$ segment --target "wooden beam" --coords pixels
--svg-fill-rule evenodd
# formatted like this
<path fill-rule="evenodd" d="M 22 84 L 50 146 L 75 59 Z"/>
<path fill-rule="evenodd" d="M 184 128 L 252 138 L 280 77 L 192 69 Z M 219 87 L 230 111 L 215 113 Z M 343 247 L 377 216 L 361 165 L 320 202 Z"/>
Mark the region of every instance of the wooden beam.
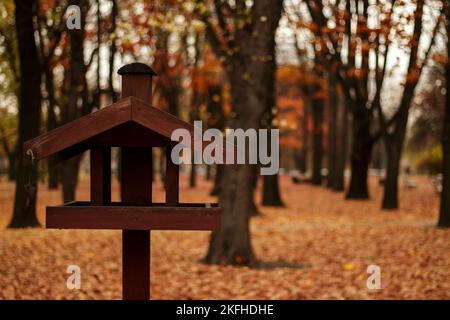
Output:
<path fill-rule="evenodd" d="M 123 270 L 122 290 L 123 290 L 123 300 L 150 300 L 150 249 L 151 235 L 149 230 L 140 230 L 133 228 L 128 228 L 122 225 L 122 244 L 123 250 L 122 254 Z M 152 202 L 152 177 L 153 173 L 152 158 L 152 148 L 143 148 L 121 147 L 121 194 L 122 202 L 126 205 L 150 206 Z M 134 63 L 122 67 L 118 72 L 122 80 L 122 98 L 131 97 L 133 102 L 135 97 L 142 99 L 150 107 L 152 91 L 152 78 L 155 74 L 153 70 L 148 66 L 140 63 Z"/>
<path fill-rule="evenodd" d="M 121 172 L 121 197 L 123 205 L 151 206 L 152 200 L 152 148 L 143 148 L 125 147 L 121 149 L 121 161 L 122 165 Z"/>
<path fill-rule="evenodd" d="M 132 207 L 110 206 L 66 206 L 48 207 L 46 215 L 46 228 L 69 229 L 114 229 L 118 230 L 122 229 L 133 230 L 218 230 L 220 225 L 220 208 L 216 207 L 209 207 L 197 205 L 190 207 L 189 204 L 184 204 L 183 207 L 173 207 L 169 206 L 155 207 Z"/>

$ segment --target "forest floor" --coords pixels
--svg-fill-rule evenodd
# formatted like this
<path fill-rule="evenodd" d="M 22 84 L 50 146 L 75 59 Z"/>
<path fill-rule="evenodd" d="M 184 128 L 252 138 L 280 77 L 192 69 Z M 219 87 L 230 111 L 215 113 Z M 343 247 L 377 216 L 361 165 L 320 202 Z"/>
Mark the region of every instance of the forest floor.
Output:
<path fill-rule="evenodd" d="M 382 189 L 374 178 L 370 181 L 372 197 L 370 201 L 345 201 L 342 194 L 306 184 L 293 184 L 288 177 L 281 177 L 281 185 L 285 208 L 261 208 L 261 215 L 251 219 L 252 244 L 260 265 L 256 268 L 205 265 L 201 261 L 207 251 L 209 232 L 152 232 L 151 295 L 153 299 L 412 299 L 450 299 L 450 231 L 435 228 L 438 212 L 438 197 L 427 177 L 415 177 L 420 187 L 413 189 L 401 188 L 401 207 L 399 211 L 386 212 L 379 209 Z M 42 228 L 26 229 L 4 229 L 10 219 L 14 187 L 3 179 L 0 183 L 0 299 L 121 299 L 121 231 L 47 230 Z M 194 189 L 187 188 L 187 178 L 182 179 L 181 200 L 187 202 L 214 202 L 208 195 L 212 184 L 199 179 L 199 186 Z M 48 191 L 43 184 L 39 190 L 39 218 L 44 223 L 44 209 L 46 205 L 59 203 L 60 191 Z M 68 264 L 81 267 L 81 290 L 68 290 L 66 286 Z M 380 267 L 382 290 L 367 289 L 367 267 L 373 264 Z M 87 199 L 89 183 L 84 179 L 80 184 L 77 196 L 80 200 Z M 155 200 L 163 200 L 162 186 L 159 182 L 155 187 Z M 113 188 L 117 198 L 117 184 Z"/>

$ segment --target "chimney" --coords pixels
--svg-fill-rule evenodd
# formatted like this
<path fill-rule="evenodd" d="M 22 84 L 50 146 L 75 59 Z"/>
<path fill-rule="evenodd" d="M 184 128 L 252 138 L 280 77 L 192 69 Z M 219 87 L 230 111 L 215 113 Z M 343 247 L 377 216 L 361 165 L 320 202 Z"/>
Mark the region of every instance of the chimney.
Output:
<path fill-rule="evenodd" d="M 124 98 L 131 96 L 138 98 L 144 101 L 150 105 L 152 101 L 152 81 L 153 77 L 157 75 L 150 66 L 142 63 L 132 63 L 126 65 L 122 67 L 118 70 L 118 74 L 122 77 L 122 90 L 121 97 Z"/>

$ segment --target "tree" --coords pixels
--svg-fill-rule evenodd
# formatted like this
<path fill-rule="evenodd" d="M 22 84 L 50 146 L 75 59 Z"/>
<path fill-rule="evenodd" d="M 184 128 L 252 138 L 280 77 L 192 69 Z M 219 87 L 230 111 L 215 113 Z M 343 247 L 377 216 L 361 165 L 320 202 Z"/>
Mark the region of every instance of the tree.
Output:
<path fill-rule="evenodd" d="M 430 58 L 435 39 L 439 29 L 442 13 L 442 8 L 439 12 L 428 48 L 425 52 L 425 57 L 420 61 L 419 50 L 420 41 L 424 33 L 423 28 L 424 4 L 424 0 L 418 0 L 416 6 L 414 13 L 414 28 L 412 36 L 408 40 L 408 46 L 410 47 L 408 67 L 403 91 L 400 102 L 394 114 L 390 119 L 386 119 L 380 104 L 377 105 L 379 120 L 388 160 L 387 167 L 385 187 L 382 205 L 382 208 L 389 210 L 398 208 L 398 178 L 400 171 L 400 162 L 406 134 L 409 111 L 411 108 L 414 96 L 415 90 L 425 67 Z"/>
<path fill-rule="evenodd" d="M 427 71 L 423 80 L 416 90 L 416 98 L 413 103 L 412 110 L 414 117 L 408 136 L 407 145 L 408 150 L 414 153 L 425 151 L 427 149 L 439 145 L 442 141 L 445 107 L 445 92 L 443 92 L 445 87 L 445 63 L 434 63 Z"/>
<path fill-rule="evenodd" d="M 304 0 L 304 5 L 309 16 L 302 14 L 298 25 L 303 28 L 309 30 L 313 45 L 321 49 L 318 62 L 329 72 L 333 72 L 337 82 L 341 85 L 345 96 L 346 108 L 352 115 L 352 139 L 351 164 L 352 174 L 346 198 L 365 199 L 369 197 L 367 178 L 371 153 L 374 143 L 380 136 L 379 132 L 373 134 L 372 130 L 377 102 L 381 97 L 380 93 L 385 74 L 380 67 L 381 61 L 386 61 L 385 56 L 389 43 L 388 39 L 389 23 L 392 10 L 392 1 L 377 2 L 371 6 L 379 12 L 374 15 L 379 21 L 377 26 L 369 28 L 369 1 L 343 1 L 329 2 Z M 341 117 L 342 121 L 347 121 L 346 117 Z M 377 79 L 374 86 L 372 79 Z M 385 23 L 385 29 L 380 28 Z M 297 7 L 292 1 L 292 6 Z M 341 127 L 346 127 L 345 122 Z M 334 115 L 334 111 L 329 113 Z"/>
<path fill-rule="evenodd" d="M 47 106 L 47 116 L 46 127 L 47 131 L 53 130 L 58 126 L 57 111 L 58 104 L 56 95 L 57 95 L 53 70 L 56 63 L 56 57 L 55 52 L 60 44 L 66 26 L 64 16 L 66 8 L 61 0 L 56 3 L 50 3 L 50 1 L 41 1 L 37 17 L 37 32 L 39 41 L 38 46 L 40 56 L 42 71 L 44 77 L 45 93 L 44 100 Z M 57 161 L 56 157 L 50 157 L 47 163 L 48 173 L 48 185 L 49 189 L 56 189 L 59 184 L 59 180 L 60 166 Z"/>
<path fill-rule="evenodd" d="M 330 66 L 331 72 L 328 72 L 328 140 L 328 147 L 327 158 L 328 162 L 327 187 L 332 189 L 335 188 L 337 181 L 337 163 L 338 165 L 337 158 L 338 151 L 337 138 L 337 121 L 338 107 L 337 86 L 335 76 L 335 70 L 337 69 Z"/>
<path fill-rule="evenodd" d="M 322 82 L 319 86 L 314 94 L 313 94 L 311 107 L 312 111 L 313 129 L 313 162 L 312 183 L 315 185 L 322 185 L 322 164 L 324 153 L 323 145 L 324 131 L 324 109 L 325 89 Z"/>
<path fill-rule="evenodd" d="M 274 58 L 267 64 L 270 64 L 270 70 L 266 80 L 267 80 L 266 112 L 262 120 L 262 126 L 268 129 L 268 137 L 267 141 L 269 141 L 270 134 L 270 130 L 275 129 L 273 125 L 273 120 L 276 107 L 276 98 L 275 81 L 277 65 L 276 64 L 276 56 L 275 47 L 274 45 L 270 54 Z M 280 193 L 279 182 L 279 176 L 278 173 L 273 175 L 265 175 L 262 177 L 263 181 L 262 190 L 262 205 L 267 206 L 280 207 L 284 206 Z M 270 146 L 270 142 L 268 145 L 268 150 L 271 154 Z M 253 211 L 258 213 L 257 209 Z"/>
<path fill-rule="evenodd" d="M 450 7 L 447 1 L 444 8 L 446 17 L 447 48 L 447 58 L 445 66 L 446 86 L 446 100 L 445 107 L 444 126 L 442 138 L 443 158 L 443 185 L 441 197 L 440 215 L 438 223 L 438 227 L 450 227 L 450 62 L 450 45 L 449 41 L 450 33 Z"/>
<path fill-rule="evenodd" d="M 0 126 L 0 143 L 3 150 L 3 154 L 8 160 L 8 177 L 9 181 L 14 181 L 17 169 L 16 167 L 17 163 L 16 160 L 18 151 L 17 148 L 16 138 L 17 118 L 15 115 L 9 114 L 6 110 L 0 109 L 0 115 L 1 119 Z"/>
<path fill-rule="evenodd" d="M 194 39 L 193 49 L 195 52 L 192 63 L 191 81 L 192 85 L 192 96 L 191 98 L 192 102 L 190 116 L 191 123 L 199 119 L 200 94 L 198 88 L 196 87 L 198 74 L 198 69 L 199 61 L 201 57 L 200 43 L 200 39 L 199 34 L 195 34 Z M 191 152 L 191 167 L 189 183 L 190 187 L 192 188 L 196 187 L 197 181 L 197 170 L 196 166 L 194 162 L 194 152 Z"/>
<path fill-rule="evenodd" d="M 35 31 L 33 20 L 36 14 L 37 5 L 37 1 L 33 0 L 15 0 L 15 12 L 16 30 L 18 42 L 20 69 L 20 85 L 19 106 L 18 145 L 21 149 L 24 142 L 39 135 L 41 104 L 41 95 L 40 91 L 41 77 L 40 65 L 36 43 L 34 35 Z M 35 226 L 39 225 L 36 215 L 37 177 L 37 166 L 32 162 L 33 155 L 28 151 L 26 156 L 23 152 L 18 152 L 18 170 L 16 176 L 16 188 L 13 217 L 8 227 L 16 228 L 20 227 Z"/>
<path fill-rule="evenodd" d="M 336 121 L 338 124 L 337 130 L 336 147 L 336 158 L 335 175 L 335 179 L 333 187 L 333 190 L 340 192 L 345 191 L 345 172 L 348 155 L 348 124 L 349 112 L 347 109 L 347 105 L 342 102 L 342 93 L 337 95 L 339 101 L 337 107 L 337 117 Z"/>
<path fill-rule="evenodd" d="M 223 132 L 225 128 L 225 123 L 226 121 L 224 112 L 223 91 L 223 86 L 215 80 L 209 80 L 210 83 L 207 88 L 207 106 L 206 104 L 208 123 L 208 127 L 218 129 Z M 211 195 L 218 196 L 221 191 L 221 182 L 223 169 L 223 165 L 217 163 L 215 173 L 213 189 L 211 191 Z M 204 67 L 211 68 L 211 64 Z"/>
<path fill-rule="evenodd" d="M 308 17 L 303 6 L 304 3 L 311 10 L 314 8 L 318 10 L 315 3 L 289 1 L 286 16 L 296 33 L 295 38 L 297 57 L 301 65 L 305 65 L 311 75 L 305 76 L 301 80 L 308 103 L 312 118 L 312 173 L 311 182 L 316 185 L 322 185 L 322 165 L 324 154 L 323 143 L 324 145 L 324 129 L 325 125 L 324 120 L 325 102 L 329 96 L 327 89 L 327 79 L 329 72 L 329 58 L 327 54 L 326 42 L 322 40 L 322 30 L 317 28 L 313 21 L 318 18 L 311 13 Z M 307 41 L 302 40 L 306 37 Z"/>
<path fill-rule="evenodd" d="M 422 61 L 418 56 L 420 37 L 423 32 L 422 21 L 424 1 L 407 1 L 387 0 L 371 2 L 367 1 L 341 1 L 331 2 L 306 0 L 304 3 L 311 18 L 302 24 L 310 31 L 314 38 L 314 43 L 319 44 L 323 51 L 322 56 L 337 65 L 336 77 L 343 89 L 347 106 L 352 116 L 352 135 L 351 168 L 352 173 L 347 198 L 365 199 L 369 198 L 368 181 L 368 170 L 374 145 L 382 137 L 388 147 L 386 147 L 389 159 L 387 186 L 383 203 L 384 208 L 397 207 L 397 180 L 399 163 L 406 130 L 406 123 L 414 90 L 428 56 Z M 386 101 L 382 100 L 386 79 L 391 78 L 393 72 L 398 68 L 398 64 L 387 63 L 391 58 L 390 50 L 392 43 L 404 50 L 404 55 L 410 58 L 406 70 L 406 83 L 396 110 L 389 110 L 389 118 L 384 114 L 387 110 Z M 430 52 L 434 40 L 432 40 L 429 47 L 425 52 Z M 435 6 L 435 2 L 430 2 L 429 7 Z"/>
<path fill-rule="evenodd" d="M 18 145 L 17 144 L 17 116 L 11 111 L 10 107 L 17 104 L 19 97 L 19 84 L 20 80 L 19 67 L 19 61 L 17 43 L 16 29 L 14 21 L 14 0 L 8 0 L 0 4 L 0 14 L 3 17 L 0 23 L 0 43 L 2 47 L 0 51 L 0 68 L 2 71 L 3 78 L 0 84 L 1 100 L 2 100 L 0 112 L 1 113 L 0 122 L 0 141 L 3 152 L 8 160 L 8 180 L 14 181 L 17 168 Z"/>
<path fill-rule="evenodd" d="M 81 8 L 81 29 L 76 28 L 68 31 L 70 50 L 69 59 L 68 79 L 67 103 L 61 111 L 61 120 L 62 124 L 68 123 L 82 116 L 86 101 L 85 97 L 86 83 L 85 75 L 87 70 L 85 65 L 84 56 L 85 22 L 85 15 L 88 8 L 88 4 L 86 0 L 70 0 L 69 6 L 75 5 Z M 76 156 L 64 162 L 61 172 L 61 177 L 63 193 L 63 200 L 65 203 L 75 200 L 75 194 L 78 181 L 79 164 L 82 156 Z"/>
<path fill-rule="evenodd" d="M 229 127 L 233 129 L 239 128 L 245 130 L 259 127 L 266 108 L 268 80 L 271 70 L 271 62 L 274 58 L 275 34 L 282 9 L 282 1 L 261 0 L 251 3 L 241 0 L 232 2 L 215 0 L 212 4 L 213 13 L 203 1 L 197 1 L 196 10 L 206 25 L 206 36 L 216 54 L 223 62 L 225 71 L 229 79 L 231 90 L 231 102 L 234 116 L 229 119 Z M 221 230 L 212 234 L 208 252 L 205 260 L 209 263 L 246 265 L 254 262 L 254 256 L 251 244 L 249 230 L 249 222 L 253 197 L 252 179 L 254 170 L 253 165 L 238 165 L 235 170 L 228 166 L 224 167 L 220 200 L 222 208 L 222 219 Z"/>

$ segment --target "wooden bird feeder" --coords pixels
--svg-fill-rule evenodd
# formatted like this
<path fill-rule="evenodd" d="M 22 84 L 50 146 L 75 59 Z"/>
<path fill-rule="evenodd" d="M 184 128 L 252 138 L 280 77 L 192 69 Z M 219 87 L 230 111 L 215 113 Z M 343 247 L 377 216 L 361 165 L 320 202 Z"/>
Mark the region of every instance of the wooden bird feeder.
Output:
<path fill-rule="evenodd" d="M 192 139 L 196 139 L 193 126 L 163 111 L 151 106 L 152 77 L 156 75 L 150 67 L 144 64 L 134 63 L 122 67 L 118 72 L 122 77 L 122 98 L 116 103 L 75 120 L 25 143 L 24 147 L 26 154 L 32 154 L 35 160 L 56 156 L 63 160 L 90 149 L 90 202 L 75 201 L 59 206 L 46 207 L 46 228 L 59 229 L 122 229 L 123 299 L 130 300 L 148 300 L 150 296 L 150 230 L 217 230 L 220 226 L 220 209 L 215 205 L 179 203 L 179 166 L 171 161 L 171 150 L 178 143 L 170 140 L 174 129 L 183 128 L 190 131 Z M 166 157 L 165 203 L 152 203 L 152 147 L 165 148 Z M 116 203 L 111 201 L 111 147 L 121 147 L 121 201 Z"/>

